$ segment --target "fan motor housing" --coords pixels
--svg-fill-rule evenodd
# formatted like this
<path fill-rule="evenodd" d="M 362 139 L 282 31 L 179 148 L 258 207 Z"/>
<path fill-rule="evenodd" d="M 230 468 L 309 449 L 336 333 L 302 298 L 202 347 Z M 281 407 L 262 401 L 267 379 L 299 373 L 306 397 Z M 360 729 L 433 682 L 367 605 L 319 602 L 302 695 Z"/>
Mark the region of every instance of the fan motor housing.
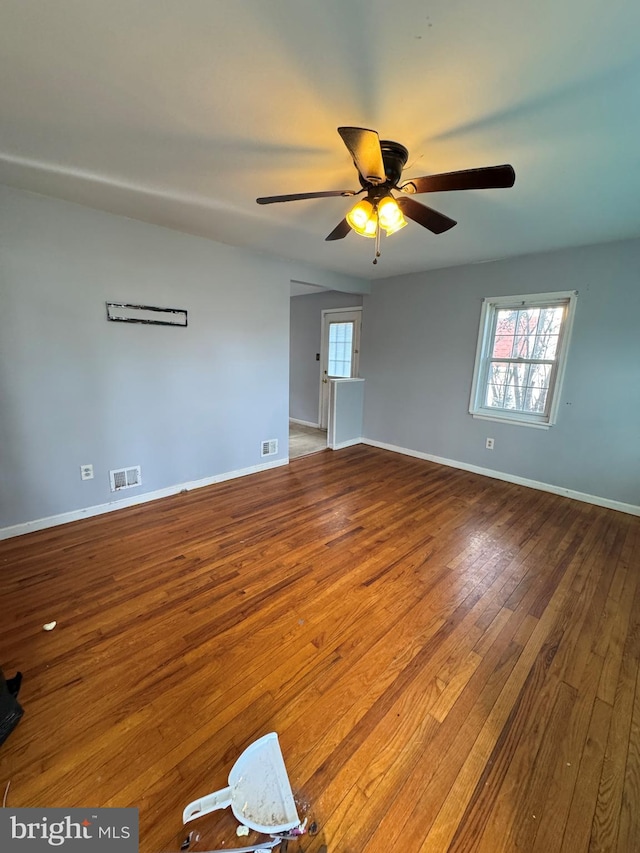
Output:
<path fill-rule="evenodd" d="M 400 179 L 408 158 L 408 151 L 406 147 L 397 142 L 386 140 L 381 140 L 380 144 L 385 171 L 386 179 L 386 186 L 391 187 L 395 187 Z M 370 187 L 370 183 L 359 176 L 362 187 L 366 188 Z"/>

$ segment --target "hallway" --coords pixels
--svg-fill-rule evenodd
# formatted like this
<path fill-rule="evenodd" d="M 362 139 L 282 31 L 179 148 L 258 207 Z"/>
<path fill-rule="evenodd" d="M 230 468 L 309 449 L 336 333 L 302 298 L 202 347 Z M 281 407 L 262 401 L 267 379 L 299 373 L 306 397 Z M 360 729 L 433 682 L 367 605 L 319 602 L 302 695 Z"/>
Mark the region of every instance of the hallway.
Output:
<path fill-rule="evenodd" d="M 322 451 L 327 449 L 327 432 L 328 431 L 304 425 L 290 421 L 289 426 L 289 458 L 292 459 Z"/>

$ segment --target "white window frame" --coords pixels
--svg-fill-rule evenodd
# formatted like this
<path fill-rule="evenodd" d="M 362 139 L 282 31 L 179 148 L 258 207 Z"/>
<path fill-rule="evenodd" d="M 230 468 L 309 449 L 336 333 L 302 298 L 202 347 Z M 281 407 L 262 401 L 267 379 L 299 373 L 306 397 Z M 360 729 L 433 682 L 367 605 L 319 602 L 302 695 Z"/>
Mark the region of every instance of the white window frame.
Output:
<path fill-rule="evenodd" d="M 557 292 L 485 298 L 482 305 L 469 411 L 474 418 L 546 429 L 556 423 L 577 300 L 578 290 Z M 486 390 L 497 320 L 498 309 L 520 309 L 530 307 L 550 307 L 565 305 L 565 315 L 561 327 L 556 355 L 552 368 L 545 413 L 536 414 L 485 407 Z"/>

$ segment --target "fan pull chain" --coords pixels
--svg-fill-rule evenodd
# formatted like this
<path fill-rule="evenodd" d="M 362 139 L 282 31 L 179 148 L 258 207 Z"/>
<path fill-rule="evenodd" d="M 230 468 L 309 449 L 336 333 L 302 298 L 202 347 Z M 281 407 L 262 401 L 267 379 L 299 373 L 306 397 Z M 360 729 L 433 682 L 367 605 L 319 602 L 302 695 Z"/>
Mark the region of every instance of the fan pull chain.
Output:
<path fill-rule="evenodd" d="M 374 265 L 376 265 L 381 254 L 380 249 L 380 232 L 379 219 L 377 223 L 375 239 L 375 256 L 373 262 Z M 377 210 L 376 215 L 377 217 Z"/>

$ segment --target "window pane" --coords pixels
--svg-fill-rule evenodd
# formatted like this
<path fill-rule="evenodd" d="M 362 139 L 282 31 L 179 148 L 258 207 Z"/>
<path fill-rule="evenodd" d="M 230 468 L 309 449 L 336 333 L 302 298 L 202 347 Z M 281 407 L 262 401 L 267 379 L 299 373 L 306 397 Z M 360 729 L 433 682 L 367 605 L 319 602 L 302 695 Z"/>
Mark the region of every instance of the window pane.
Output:
<path fill-rule="evenodd" d="M 509 409 L 522 410 L 524 403 L 524 398 L 529 368 L 528 364 L 515 363 L 509 366 L 509 377 L 507 387 L 505 394 L 504 407 Z"/>
<path fill-rule="evenodd" d="M 501 309 L 497 311 L 496 331 L 496 335 L 514 335 L 516 330 L 516 323 L 518 311 L 514 309 Z"/>
<path fill-rule="evenodd" d="M 559 339 L 557 335 L 548 334 L 536 336 L 532 357 L 543 359 L 554 359 L 556 355 L 557 347 Z"/>
<path fill-rule="evenodd" d="M 528 382 L 529 387 L 548 389 L 549 385 L 551 373 L 551 365 L 536 364 L 531 366 Z"/>
<path fill-rule="evenodd" d="M 501 385 L 506 384 L 510 365 L 503 363 L 496 363 L 492 362 L 490 365 L 490 371 L 488 381 L 491 384 Z"/>
<path fill-rule="evenodd" d="M 539 308 L 523 310 L 518 311 L 517 325 L 513 353 L 514 357 L 527 358 L 531 358 L 533 351 L 537 326 L 540 312 Z"/>
<path fill-rule="evenodd" d="M 541 309 L 538 325 L 537 334 L 550 334 L 559 335 L 564 313 L 564 306 L 555 306 Z"/>
<path fill-rule="evenodd" d="M 526 386 L 529 369 L 529 364 L 515 363 L 508 365 L 508 377 L 507 384 L 514 387 L 521 387 Z"/>
<path fill-rule="evenodd" d="M 530 387 L 531 388 L 527 388 L 524 411 L 529 413 L 544 414 L 548 391 L 549 390 Z"/>
<path fill-rule="evenodd" d="M 518 310 L 518 316 L 516 333 L 525 335 L 530 334 L 535 334 L 536 331 L 541 310 L 540 308 L 530 308 L 526 309 Z"/>
<path fill-rule="evenodd" d="M 505 395 L 503 403 L 502 408 L 506 410 L 521 410 L 521 406 L 518 405 L 518 400 L 517 396 L 516 391 L 513 387 L 507 386 L 505 390 Z"/>
<path fill-rule="evenodd" d="M 351 372 L 352 346 L 353 332 L 353 322 L 346 322 L 344 323 L 330 323 L 329 332 L 328 375 L 332 377 L 341 378 L 351 378 Z"/>
<path fill-rule="evenodd" d="M 500 335 L 496 335 L 493 346 L 492 356 L 500 358 L 510 358 L 513 354 L 514 336 Z"/>
<path fill-rule="evenodd" d="M 497 385 L 489 384 L 487 387 L 485 406 L 493 408 L 503 408 L 503 403 L 505 387 L 504 385 Z"/>

